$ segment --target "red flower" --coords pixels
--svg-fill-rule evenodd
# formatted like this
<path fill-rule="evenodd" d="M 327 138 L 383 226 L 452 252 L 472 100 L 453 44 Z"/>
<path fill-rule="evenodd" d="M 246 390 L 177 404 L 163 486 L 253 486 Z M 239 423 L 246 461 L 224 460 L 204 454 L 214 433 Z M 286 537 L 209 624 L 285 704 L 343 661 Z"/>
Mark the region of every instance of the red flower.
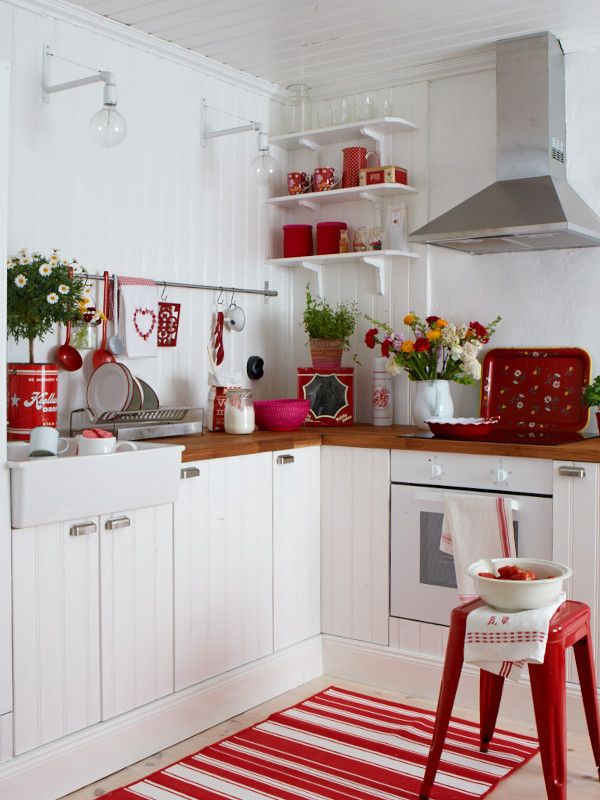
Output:
<path fill-rule="evenodd" d="M 373 349 L 376 343 L 375 338 L 378 332 L 378 328 L 372 328 L 367 331 L 365 338 L 365 344 L 371 349 Z"/>
<path fill-rule="evenodd" d="M 420 352 L 429 351 L 431 347 L 431 343 L 430 340 L 424 337 L 420 337 L 415 340 L 414 349 L 416 352 Z"/>
<path fill-rule="evenodd" d="M 441 317 L 433 315 L 435 316 L 430 316 L 426 317 L 426 321 L 429 326 L 431 326 L 435 323 L 440 319 L 440 318 Z"/>
<path fill-rule="evenodd" d="M 489 340 L 489 334 L 487 328 L 478 322 L 474 321 L 469 323 L 470 328 L 478 339 L 483 343 L 487 343 Z"/>
<path fill-rule="evenodd" d="M 381 356 L 387 358 L 389 355 L 390 348 L 392 344 L 392 340 L 388 338 L 385 338 L 381 345 Z"/>

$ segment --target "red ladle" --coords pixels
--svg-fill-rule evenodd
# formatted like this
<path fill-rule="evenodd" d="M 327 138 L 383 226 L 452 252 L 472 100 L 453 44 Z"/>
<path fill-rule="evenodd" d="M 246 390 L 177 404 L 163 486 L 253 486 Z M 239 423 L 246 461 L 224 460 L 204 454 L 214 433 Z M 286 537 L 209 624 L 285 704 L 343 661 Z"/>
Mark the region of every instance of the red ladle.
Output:
<path fill-rule="evenodd" d="M 58 348 L 56 356 L 58 364 L 68 371 L 78 371 L 82 366 L 83 361 L 81 356 L 77 349 L 70 345 L 71 331 L 71 323 L 69 320 L 66 325 L 66 336 L 65 343 Z M 69 275 L 72 279 L 72 269 L 69 269 Z"/>
<path fill-rule="evenodd" d="M 114 355 L 106 348 L 107 328 L 108 300 L 108 281 L 109 275 L 108 271 L 104 271 L 103 276 L 104 289 L 103 302 L 103 313 L 105 318 L 102 323 L 102 339 L 100 348 L 93 353 L 92 362 L 94 369 L 96 369 L 103 364 L 116 361 Z"/>

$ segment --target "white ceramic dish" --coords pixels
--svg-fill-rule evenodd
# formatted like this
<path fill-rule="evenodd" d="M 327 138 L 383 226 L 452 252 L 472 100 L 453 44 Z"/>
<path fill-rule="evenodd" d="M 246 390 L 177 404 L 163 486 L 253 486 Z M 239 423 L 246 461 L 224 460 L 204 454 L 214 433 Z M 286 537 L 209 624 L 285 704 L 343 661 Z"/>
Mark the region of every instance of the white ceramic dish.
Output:
<path fill-rule="evenodd" d="M 488 425 L 497 423 L 498 419 L 497 417 L 485 418 L 486 417 L 468 418 L 453 418 L 431 417 L 424 421 L 429 423 L 460 426 L 469 425 Z"/>
<path fill-rule="evenodd" d="M 109 411 L 121 411 L 127 409 L 132 400 L 134 389 L 133 376 L 125 365 L 115 362 L 111 362 L 102 365 L 93 372 L 89 380 L 87 388 L 87 406 L 96 415 Z"/>
<path fill-rule="evenodd" d="M 145 410 L 159 409 L 159 400 L 157 394 L 147 382 L 138 377 L 137 379 L 143 390 L 143 401 L 142 408 Z"/>
<path fill-rule="evenodd" d="M 540 559 L 514 558 L 497 558 L 495 559 L 481 559 L 468 566 L 466 571 L 474 579 L 477 593 L 489 605 L 502 611 L 519 611 L 540 608 L 554 602 L 563 590 L 563 582 L 572 575 L 572 569 L 559 563 Z M 533 581 L 515 581 L 480 577 L 478 573 L 487 571 L 498 575 L 498 568 L 507 565 L 514 565 L 533 572 L 539 576 L 546 576 Z"/>

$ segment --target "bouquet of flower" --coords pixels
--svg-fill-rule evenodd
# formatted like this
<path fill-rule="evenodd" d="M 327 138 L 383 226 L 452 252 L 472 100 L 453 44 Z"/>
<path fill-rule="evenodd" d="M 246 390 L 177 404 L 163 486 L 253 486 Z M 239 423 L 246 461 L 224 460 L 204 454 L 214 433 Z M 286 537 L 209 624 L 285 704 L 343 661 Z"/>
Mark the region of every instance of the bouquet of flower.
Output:
<path fill-rule="evenodd" d="M 465 384 L 473 383 L 481 378 L 481 365 L 478 360 L 478 355 L 483 345 L 489 341 L 501 319 L 499 316 L 485 326 L 476 321 L 457 326 L 437 316 L 429 316 L 424 320 L 411 312 L 404 317 L 403 323 L 411 330 L 408 338 L 387 324 L 368 318 L 376 326 L 367 331 L 364 341 L 371 350 L 379 343 L 382 356 L 388 358 L 387 370 L 394 375 L 405 369 L 412 381 L 438 380 L 447 380 Z"/>
<path fill-rule="evenodd" d="M 24 248 L 18 254 L 7 260 L 7 332 L 18 341 L 22 338 L 28 339 L 30 364 L 34 362 L 33 345 L 36 338 L 43 339 L 56 323 L 80 320 L 91 302 L 90 292 L 80 267 L 75 260 L 71 264 L 59 258 L 58 251 L 54 250 L 49 257 L 36 252 L 29 255 Z"/>

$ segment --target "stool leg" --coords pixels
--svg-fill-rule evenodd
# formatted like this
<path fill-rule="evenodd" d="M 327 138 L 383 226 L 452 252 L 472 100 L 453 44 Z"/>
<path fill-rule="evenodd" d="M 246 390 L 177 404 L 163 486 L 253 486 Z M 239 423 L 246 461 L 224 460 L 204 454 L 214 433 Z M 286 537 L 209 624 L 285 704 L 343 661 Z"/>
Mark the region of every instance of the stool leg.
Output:
<path fill-rule="evenodd" d="M 450 630 L 446 653 L 444 666 L 438 701 L 434 731 L 423 780 L 420 790 L 420 799 L 426 800 L 435 778 L 439 765 L 462 668 L 464 647 L 464 625 L 461 629 L 457 624 L 452 624 Z"/>
<path fill-rule="evenodd" d="M 480 752 L 486 753 L 495 730 L 496 722 L 504 685 L 504 677 L 483 669 L 481 669 L 480 674 Z"/>
<path fill-rule="evenodd" d="M 562 644 L 548 645 L 543 665 L 529 664 L 529 671 L 541 758 L 548 800 L 566 800 L 566 758 L 567 754 L 566 721 L 565 653 Z"/>
<path fill-rule="evenodd" d="M 600 776 L 600 720 L 596 688 L 595 664 L 593 656 L 591 631 L 589 622 L 586 626 L 586 635 L 577 641 L 573 646 L 588 729 L 597 768 Z"/>

